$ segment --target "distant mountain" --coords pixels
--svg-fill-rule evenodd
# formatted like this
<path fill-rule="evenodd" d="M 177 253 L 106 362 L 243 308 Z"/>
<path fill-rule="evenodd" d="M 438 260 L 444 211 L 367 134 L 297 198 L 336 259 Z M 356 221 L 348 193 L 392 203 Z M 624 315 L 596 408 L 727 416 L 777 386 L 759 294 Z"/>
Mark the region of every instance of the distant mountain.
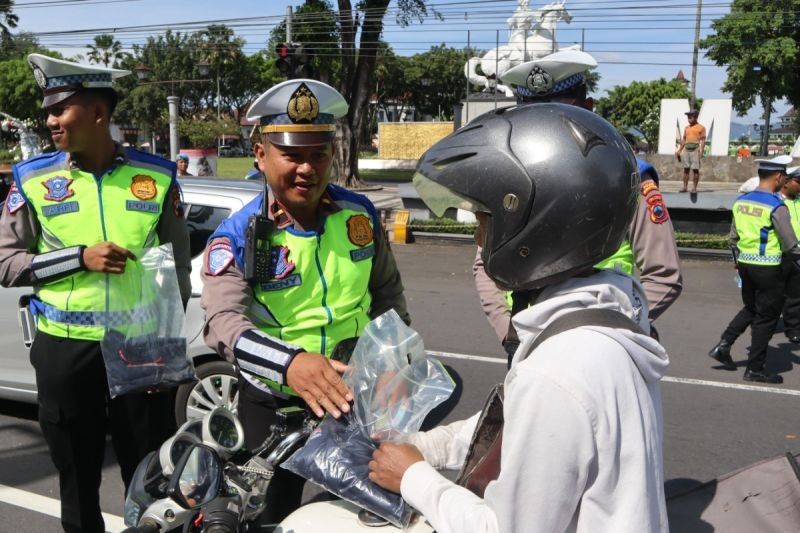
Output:
<path fill-rule="evenodd" d="M 735 141 L 739 139 L 743 135 L 747 135 L 749 130 L 752 135 L 751 125 L 731 122 L 730 127 L 730 134 L 729 138 L 731 141 Z"/>

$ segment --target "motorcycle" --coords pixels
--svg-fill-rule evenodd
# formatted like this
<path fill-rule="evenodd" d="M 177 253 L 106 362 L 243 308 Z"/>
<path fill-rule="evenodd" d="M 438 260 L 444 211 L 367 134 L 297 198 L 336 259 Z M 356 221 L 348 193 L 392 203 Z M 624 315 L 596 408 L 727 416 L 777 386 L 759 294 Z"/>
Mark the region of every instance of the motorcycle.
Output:
<path fill-rule="evenodd" d="M 304 443 L 318 421 L 305 409 L 293 407 L 278 410 L 278 422 L 271 427 L 270 435 L 260 447 L 251 453 L 244 449 L 244 432 L 238 417 L 225 407 L 218 407 L 202 418 L 188 421 L 157 450 L 144 457 L 135 472 L 124 506 L 125 533 L 163 533 L 180 531 L 186 533 L 231 533 L 248 530 L 250 524 L 264 509 L 264 496 L 277 467 Z"/>

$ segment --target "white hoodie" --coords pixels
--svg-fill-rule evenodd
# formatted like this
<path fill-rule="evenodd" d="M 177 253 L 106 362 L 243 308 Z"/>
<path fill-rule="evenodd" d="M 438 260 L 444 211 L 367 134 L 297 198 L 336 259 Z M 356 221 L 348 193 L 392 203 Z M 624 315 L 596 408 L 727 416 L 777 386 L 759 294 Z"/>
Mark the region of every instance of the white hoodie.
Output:
<path fill-rule="evenodd" d="M 602 308 L 620 311 L 648 331 L 646 300 L 637 280 L 609 270 L 584 278 L 574 278 L 545 290 L 536 304 L 513 318 L 521 343 L 505 381 L 504 425 L 500 477 L 488 485 L 483 499 L 443 477 L 433 468 L 459 468 L 463 462 L 479 415 L 409 437 L 427 459 L 409 467 L 401 482 L 402 497 L 423 514 L 438 533 L 547 532 L 668 532 L 663 485 L 662 444 L 662 414 L 659 382 L 669 364 L 665 349 L 650 337 L 620 329 L 587 326 L 558 334 L 543 342 L 532 356 L 526 357 L 535 338 L 553 319 L 579 309 Z"/>

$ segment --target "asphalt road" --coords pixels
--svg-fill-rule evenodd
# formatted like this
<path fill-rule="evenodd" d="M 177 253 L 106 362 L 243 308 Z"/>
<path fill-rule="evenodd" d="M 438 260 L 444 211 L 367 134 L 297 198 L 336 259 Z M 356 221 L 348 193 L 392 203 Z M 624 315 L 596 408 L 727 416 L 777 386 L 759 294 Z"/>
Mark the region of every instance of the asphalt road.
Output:
<path fill-rule="evenodd" d="M 672 362 L 662 387 L 665 437 L 664 462 L 669 491 L 704 481 L 765 458 L 791 451 L 800 453 L 800 373 L 793 370 L 800 360 L 781 333 L 774 336 L 769 369 L 783 373 L 786 382 L 780 386 L 749 387 L 740 379 L 743 371 L 729 372 L 713 368 L 713 361 L 705 355 L 740 304 L 729 263 L 684 261 L 684 293 L 675 305 L 657 323 Z M 480 308 L 472 283 L 471 268 L 474 248 L 466 246 L 407 245 L 394 248 L 404 281 L 414 327 L 421 333 L 429 350 L 494 358 L 488 361 L 447 356 L 442 359 L 461 383 L 454 406 L 439 411 L 438 419 L 453 420 L 469 416 L 482 406 L 485 395 L 494 383 L 501 381 L 505 370 L 504 356 Z M 44 509 L 57 502 L 38 499 L 36 495 L 58 499 L 57 479 L 30 405 L 0 401 L 0 532 L 29 533 L 58 530 L 58 520 L 41 512 L 30 511 L 22 506 Z M 101 499 L 104 512 L 117 516 L 122 514 L 122 487 L 110 447 L 107 452 Z M 741 339 L 734 348 L 734 359 L 744 360 L 748 338 Z"/>

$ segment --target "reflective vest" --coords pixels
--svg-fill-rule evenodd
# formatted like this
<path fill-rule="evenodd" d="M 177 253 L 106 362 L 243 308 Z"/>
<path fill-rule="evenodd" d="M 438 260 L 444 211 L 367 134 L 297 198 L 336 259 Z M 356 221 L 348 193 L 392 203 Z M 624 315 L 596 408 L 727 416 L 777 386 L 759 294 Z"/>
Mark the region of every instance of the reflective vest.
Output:
<path fill-rule="evenodd" d="M 42 230 L 35 247 L 38 254 L 79 245 L 91 246 L 100 242 L 109 241 L 133 251 L 159 245 L 157 225 L 175 175 L 175 164 L 158 157 L 131 149 L 126 149 L 127 163 L 114 166 L 97 180 L 92 173 L 70 168 L 67 153 L 59 152 L 36 157 L 14 166 L 14 179 L 29 208 L 34 210 Z M 157 294 L 143 294 L 138 262 L 128 261 L 124 274 L 107 274 L 84 271 L 53 281 L 35 284 L 34 290 L 39 301 L 38 330 L 54 336 L 93 341 L 102 340 L 106 327 L 125 329 L 126 324 L 140 324 L 150 318 L 147 303 L 156 298 Z"/>
<path fill-rule="evenodd" d="M 630 242 L 626 239 L 617 251 L 613 255 L 606 259 L 595 265 L 595 268 L 602 269 L 616 270 L 624 273 L 630 276 L 634 276 L 635 257 Z"/>
<path fill-rule="evenodd" d="M 304 351 L 319 353 L 330 357 L 338 342 L 359 335 L 370 320 L 368 313 L 372 302 L 368 286 L 375 254 L 374 232 L 381 231 L 377 213 L 367 198 L 330 184 L 327 193 L 338 209 L 325 217 L 322 231 L 300 231 L 290 226 L 276 230 L 270 240 L 270 279 L 253 287 L 254 300 L 247 315 L 258 329 L 284 342 L 302 347 Z M 244 234 L 249 216 L 261 212 L 262 194 L 222 224 L 209 240 L 225 236 L 231 241 L 238 267 L 243 270 Z M 296 394 L 293 390 L 262 377 L 257 377 L 268 386 L 285 394 Z"/>
<path fill-rule="evenodd" d="M 780 265 L 782 257 L 782 253 L 779 240 L 773 227 L 771 218 L 773 211 L 784 203 L 777 194 L 756 190 L 739 197 L 733 205 L 733 215 L 739 239 L 738 244 L 739 254 L 738 261 L 745 264 L 764 265 Z"/>
<path fill-rule="evenodd" d="M 800 240 L 800 198 L 790 199 L 785 197 L 784 202 L 790 212 L 790 216 L 791 224 L 794 230 L 796 237 Z"/>

